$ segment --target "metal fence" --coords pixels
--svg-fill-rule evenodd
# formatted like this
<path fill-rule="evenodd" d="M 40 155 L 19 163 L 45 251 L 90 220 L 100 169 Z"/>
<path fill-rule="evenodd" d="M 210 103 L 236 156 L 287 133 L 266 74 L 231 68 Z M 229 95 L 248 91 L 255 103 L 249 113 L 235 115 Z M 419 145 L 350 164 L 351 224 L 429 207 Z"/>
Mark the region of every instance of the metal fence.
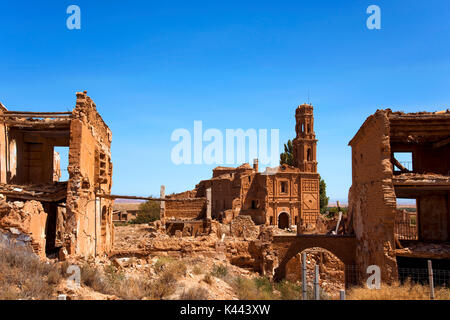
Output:
<path fill-rule="evenodd" d="M 400 283 L 410 282 L 425 285 L 430 285 L 430 280 L 429 282 L 430 277 L 428 269 L 407 268 L 398 268 L 398 276 Z M 439 287 L 443 287 L 450 288 L 450 270 L 438 270 L 432 269 L 433 280 L 434 286 Z"/>
<path fill-rule="evenodd" d="M 398 213 L 395 218 L 394 231 L 395 235 L 397 236 L 399 240 L 418 240 L 417 221 L 417 213 L 410 213 L 404 212 L 406 213 Z"/>
<path fill-rule="evenodd" d="M 404 284 L 408 282 L 413 283 L 424 285 L 429 285 L 430 275 L 428 269 L 424 268 L 398 268 L 398 277 L 397 279 L 400 284 Z M 351 265 L 345 265 L 345 281 L 346 287 L 365 285 L 370 274 L 366 272 L 361 272 L 358 267 Z M 433 277 L 433 282 L 434 286 L 439 287 L 444 287 L 450 289 L 450 270 L 438 269 L 431 269 Z"/>
<path fill-rule="evenodd" d="M 377 278 L 373 270 L 378 268 L 381 271 L 377 266 L 373 266 L 372 270 L 368 269 L 363 272 L 356 265 L 345 265 L 345 281 L 332 286 L 332 291 L 329 291 L 330 287 L 324 286 L 325 281 L 329 283 L 330 281 L 326 274 L 320 272 L 317 264 L 313 270 L 307 270 L 305 263 L 302 263 L 302 283 L 306 283 L 306 287 L 302 285 L 302 300 L 313 300 L 330 299 L 330 294 L 335 296 L 337 289 L 341 300 L 345 300 L 345 293 L 347 289 L 351 289 L 357 287 L 366 287 L 373 290 L 380 289 L 387 284 L 381 278 L 381 273 L 378 272 L 378 280 L 372 281 Z M 405 285 L 406 290 L 410 290 L 410 286 L 420 285 L 426 287 L 424 291 L 421 288 L 420 292 L 429 292 L 429 299 L 435 299 L 435 288 L 439 290 L 443 289 L 450 290 L 450 270 L 437 269 L 433 269 L 431 260 L 428 260 L 428 268 L 397 268 L 397 278 L 393 279 L 394 283 L 390 284 L 394 287 Z M 442 291 L 437 291 L 436 294 L 438 294 L 442 295 Z M 375 285 L 377 281 L 379 286 Z"/>

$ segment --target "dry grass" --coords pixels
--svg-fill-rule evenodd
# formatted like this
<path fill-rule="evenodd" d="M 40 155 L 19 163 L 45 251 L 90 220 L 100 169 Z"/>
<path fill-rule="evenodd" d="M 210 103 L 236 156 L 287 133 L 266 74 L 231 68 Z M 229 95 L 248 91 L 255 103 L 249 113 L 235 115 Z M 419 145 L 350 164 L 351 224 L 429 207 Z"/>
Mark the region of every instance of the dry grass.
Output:
<path fill-rule="evenodd" d="M 186 291 L 185 290 L 181 296 L 180 295 L 180 300 L 207 300 L 208 298 L 208 291 L 205 289 L 201 287 L 193 287 L 195 288 L 191 288 Z"/>
<path fill-rule="evenodd" d="M 204 270 L 198 266 L 195 266 L 192 270 L 193 274 L 198 275 L 203 274 L 204 272 Z"/>
<path fill-rule="evenodd" d="M 296 284 L 292 282 L 286 281 L 282 281 L 280 282 L 275 284 L 275 289 L 279 292 L 281 301 L 282 300 L 298 300 L 302 299 L 302 289 L 301 285 Z"/>
<path fill-rule="evenodd" d="M 213 281 L 213 279 L 210 273 L 206 274 L 202 280 L 204 282 L 208 284 L 208 285 L 212 285 Z"/>
<path fill-rule="evenodd" d="M 8 248 L 0 247 L 0 300 L 16 300 L 20 299 L 29 300 L 33 299 L 44 300 L 54 299 L 54 288 L 59 282 L 61 278 L 59 271 L 55 265 L 43 262 L 32 253 L 16 248 Z"/>
<path fill-rule="evenodd" d="M 158 273 L 158 277 L 152 282 L 151 287 L 152 297 L 155 299 L 162 299 L 174 293 L 176 285 L 178 279 L 186 275 L 187 267 L 183 262 L 177 261 L 173 261 L 165 264 L 165 265 Z"/>
<path fill-rule="evenodd" d="M 164 257 L 159 259 L 155 265 L 157 277 L 154 279 L 126 277 L 123 272 L 112 265 L 106 266 L 102 272 L 88 265 L 84 265 L 81 269 L 81 280 L 84 285 L 90 287 L 95 291 L 110 295 L 114 295 L 119 298 L 127 300 L 156 299 L 163 299 L 174 293 L 178 279 L 186 275 L 187 267 L 183 262 L 177 261 L 171 258 Z"/>
<path fill-rule="evenodd" d="M 237 277 L 233 283 L 233 287 L 235 290 L 237 295 L 240 300 L 274 300 L 275 298 L 272 285 L 268 286 L 262 285 L 255 279 L 250 279 L 239 277 Z"/>
<path fill-rule="evenodd" d="M 295 283 L 285 280 L 278 282 L 274 282 L 266 277 L 256 277 L 252 279 L 237 277 L 231 284 L 237 294 L 239 299 L 244 300 L 302 300 L 302 288 L 300 283 Z M 309 300 L 313 300 L 313 291 L 311 287 L 308 287 L 307 294 Z M 320 294 L 320 300 L 326 300 L 330 298 L 325 292 L 321 291 Z"/>
<path fill-rule="evenodd" d="M 155 265 L 155 270 L 157 274 L 156 278 L 152 279 L 144 277 L 141 278 L 127 277 L 124 272 L 112 265 L 106 266 L 103 270 L 93 267 L 87 263 L 81 267 L 81 284 L 97 292 L 109 295 L 114 295 L 121 299 L 130 300 L 153 299 L 163 299 L 174 293 L 178 279 L 186 275 L 187 268 L 184 263 L 167 257 L 164 257 L 159 259 Z M 52 274 L 50 278 L 62 275 L 66 276 L 65 271 L 69 265 L 63 263 L 58 273 Z"/>
<path fill-rule="evenodd" d="M 166 266 L 171 264 L 175 262 L 176 261 L 172 258 L 167 256 L 162 256 L 161 257 L 160 256 L 154 265 L 154 267 L 153 265 L 155 271 L 158 272 L 162 271 Z"/>
<path fill-rule="evenodd" d="M 111 288 L 111 294 L 113 294 L 124 300 L 140 300 L 146 298 L 153 299 L 152 285 L 150 281 L 140 279 L 131 278 L 124 280 L 117 283 Z"/>
<path fill-rule="evenodd" d="M 430 293 L 429 286 L 426 286 L 408 281 L 403 284 L 382 285 L 380 289 L 369 289 L 365 287 L 358 288 L 354 288 L 348 291 L 347 296 L 348 300 L 430 300 Z M 450 289 L 446 288 L 435 288 L 435 299 L 440 300 L 450 300 Z"/>
<path fill-rule="evenodd" d="M 228 274 L 228 269 L 226 265 L 213 265 L 212 272 L 211 270 L 211 275 L 218 278 L 225 279 Z"/>
<path fill-rule="evenodd" d="M 99 292 L 106 294 L 109 294 L 111 290 L 110 286 L 107 282 L 105 277 L 96 269 L 87 264 L 86 264 L 81 267 L 81 283 L 86 286 L 92 288 L 94 291 Z"/>
<path fill-rule="evenodd" d="M 112 265 L 105 267 L 103 272 L 88 265 L 84 265 L 81 269 L 81 280 L 82 284 L 93 289 L 95 291 L 105 294 L 114 295 L 121 299 L 128 300 L 140 300 L 144 298 L 154 298 L 151 280 L 144 279 L 128 278 L 122 272 Z"/>

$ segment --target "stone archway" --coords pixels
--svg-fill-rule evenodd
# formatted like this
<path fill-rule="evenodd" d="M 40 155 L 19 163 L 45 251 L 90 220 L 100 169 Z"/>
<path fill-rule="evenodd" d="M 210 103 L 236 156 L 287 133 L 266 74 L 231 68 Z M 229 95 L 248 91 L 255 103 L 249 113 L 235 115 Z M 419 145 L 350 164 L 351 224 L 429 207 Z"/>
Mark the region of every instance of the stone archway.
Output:
<path fill-rule="evenodd" d="M 340 289 L 345 289 L 345 265 L 338 257 L 331 252 L 323 248 L 313 247 L 299 252 L 286 262 L 285 269 L 285 279 L 292 282 L 303 281 L 303 270 L 302 266 L 303 260 L 303 254 L 305 255 L 306 277 L 308 286 L 312 288 L 315 266 L 319 265 L 319 277 L 322 291 L 330 296 L 336 297 Z"/>
<path fill-rule="evenodd" d="M 352 276 L 355 275 L 356 268 L 354 269 L 356 262 L 356 241 L 354 236 L 338 236 L 316 235 L 298 235 L 296 236 L 275 236 L 272 243 L 272 246 L 278 258 L 279 264 L 275 270 L 274 279 L 279 280 L 284 279 L 286 275 L 286 265 L 293 257 L 307 249 L 314 248 L 321 248 L 328 251 L 334 255 L 344 264 L 345 270 L 345 285 L 353 284 L 357 282 L 357 279 Z"/>
<path fill-rule="evenodd" d="M 283 229 L 289 228 L 290 226 L 289 220 L 290 220 L 289 214 L 286 212 L 281 212 L 278 217 L 278 228 Z"/>

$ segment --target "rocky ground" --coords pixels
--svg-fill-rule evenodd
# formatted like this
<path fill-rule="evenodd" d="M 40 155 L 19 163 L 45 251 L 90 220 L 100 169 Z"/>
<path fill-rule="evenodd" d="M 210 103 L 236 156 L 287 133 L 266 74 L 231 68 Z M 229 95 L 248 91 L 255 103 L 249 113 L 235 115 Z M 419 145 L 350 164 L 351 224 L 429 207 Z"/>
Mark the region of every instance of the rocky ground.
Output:
<path fill-rule="evenodd" d="M 222 300 L 245 299 L 297 299 L 301 298 L 300 271 L 301 262 L 299 254 L 288 265 L 287 280 L 277 284 L 270 280 L 270 274 L 263 277 L 260 273 L 264 246 L 259 238 L 263 227 L 254 225 L 249 219 L 242 218 L 229 225 L 222 225 L 214 221 L 212 231 L 209 235 L 196 236 L 168 236 L 154 224 L 116 226 L 114 248 L 110 255 L 88 259 L 70 256 L 65 260 L 32 257 L 30 252 L 15 257 L 15 250 L 0 248 L 0 264 L 8 265 L 13 255 L 17 265 L 10 267 L 12 272 L 0 273 L 0 289 L 7 293 L 0 294 L 0 299 L 56 299 L 60 294 L 68 299 L 85 300 L 97 299 L 102 300 L 125 299 L 218 299 Z M 308 282 L 312 284 L 315 264 L 319 264 L 321 273 L 321 286 L 324 292 L 323 298 L 336 298 L 339 289 L 343 287 L 343 265 L 332 254 L 311 248 L 307 253 Z M 292 235 L 294 231 L 283 231 L 275 228 L 272 233 Z M 23 281 L 28 281 L 30 290 L 24 290 L 22 285 Z"/>
<path fill-rule="evenodd" d="M 115 243 L 113 253 L 108 257 L 99 257 L 87 261 L 74 259 L 67 262 L 79 265 L 87 264 L 98 270 L 107 270 L 113 268 L 115 273 L 126 279 L 136 279 L 152 281 L 160 276 L 161 265 L 181 264 L 186 268 L 173 284 L 173 291 L 161 298 L 168 299 L 185 299 L 192 296 L 203 299 L 219 299 L 230 300 L 244 298 L 279 298 L 283 295 L 292 298 L 300 298 L 300 273 L 299 264 L 293 263 L 289 271 L 291 275 L 288 287 L 281 287 L 273 284 L 273 290 L 266 290 L 269 280 L 261 276 L 256 270 L 257 264 L 249 251 L 249 244 L 252 240 L 235 237 L 230 234 L 221 233 L 219 225 L 210 235 L 197 237 L 171 237 L 150 225 L 130 225 L 115 227 Z M 309 249 L 307 255 L 308 281 L 312 284 L 315 264 L 319 262 L 321 271 L 321 285 L 328 298 L 336 297 L 343 284 L 344 275 L 342 263 L 331 254 L 317 249 Z M 114 294 L 104 294 L 84 285 L 78 288 L 63 286 L 59 289 L 59 293 L 66 294 L 74 299 L 115 299 L 124 298 Z M 264 287 L 258 288 L 258 283 L 266 283 Z M 218 243 L 225 249 L 220 250 Z M 266 292 L 259 292 L 265 287 Z"/>

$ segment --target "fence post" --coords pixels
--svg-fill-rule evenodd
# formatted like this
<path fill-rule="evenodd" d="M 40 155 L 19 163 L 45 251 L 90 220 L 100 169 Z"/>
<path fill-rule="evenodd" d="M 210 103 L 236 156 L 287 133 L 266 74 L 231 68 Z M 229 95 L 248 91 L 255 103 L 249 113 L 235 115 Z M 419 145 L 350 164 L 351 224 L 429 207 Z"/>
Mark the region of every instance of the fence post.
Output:
<path fill-rule="evenodd" d="M 345 290 L 342 290 L 341 288 L 340 293 L 340 300 L 346 300 Z"/>
<path fill-rule="evenodd" d="M 428 260 L 428 274 L 430 290 L 430 299 L 433 300 L 434 300 L 435 296 L 434 287 L 433 272 L 432 265 L 432 261 L 430 260 Z"/>
<path fill-rule="evenodd" d="M 315 268 L 314 283 L 314 300 L 320 300 L 320 294 L 319 277 L 319 265 L 316 264 Z"/>
<path fill-rule="evenodd" d="M 303 300 L 307 300 L 307 278 L 306 271 L 307 273 L 306 262 L 306 253 L 303 253 L 302 256 L 302 298 Z"/>

